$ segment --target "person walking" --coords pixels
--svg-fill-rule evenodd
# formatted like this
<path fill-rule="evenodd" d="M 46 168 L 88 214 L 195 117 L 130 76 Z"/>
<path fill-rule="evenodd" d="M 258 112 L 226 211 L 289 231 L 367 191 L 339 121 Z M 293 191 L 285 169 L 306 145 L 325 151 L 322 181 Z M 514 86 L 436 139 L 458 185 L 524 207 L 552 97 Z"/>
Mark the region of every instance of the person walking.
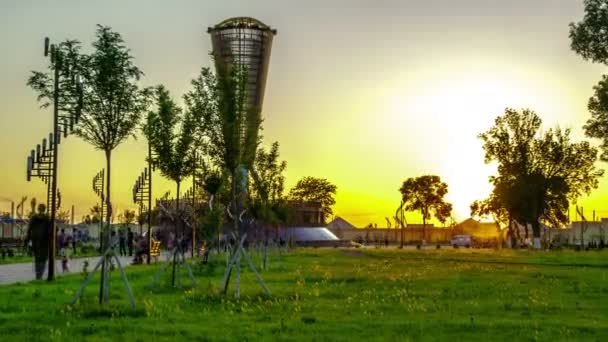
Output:
<path fill-rule="evenodd" d="M 59 234 L 57 234 L 56 241 L 56 252 L 58 256 L 60 250 L 64 248 L 66 242 L 65 229 L 62 228 Z"/>
<path fill-rule="evenodd" d="M 131 256 L 133 255 L 133 251 L 134 235 L 129 226 L 127 229 L 127 239 L 128 255 Z"/>
<path fill-rule="evenodd" d="M 51 221 L 49 217 L 46 213 L 46 206 L 43 204 L 38 204 L 38 212 L 30 219 L 26 239 L 31 244 L 34 257 L 35 269 L 35 275 L 37 280 L 42 279 L 49 252 L 49 242 L 48 237 L 51 226 Z"/>
<path fill-rule="evenodd" d="M 60 253 L 61 257 L 62 273 L 70 272 L 69 271 L 69 265 L 68 252 L 68 248 L 66 245 L 66 247 L 61 249 Z"/>
<path fill-rule="evenodd" d="M 120 229 L 118 233 L 119 233 L 119 253 L 121 256 L 125 256 L 127 255 L 126 248 L 126 235 L 124 230 Z"/>

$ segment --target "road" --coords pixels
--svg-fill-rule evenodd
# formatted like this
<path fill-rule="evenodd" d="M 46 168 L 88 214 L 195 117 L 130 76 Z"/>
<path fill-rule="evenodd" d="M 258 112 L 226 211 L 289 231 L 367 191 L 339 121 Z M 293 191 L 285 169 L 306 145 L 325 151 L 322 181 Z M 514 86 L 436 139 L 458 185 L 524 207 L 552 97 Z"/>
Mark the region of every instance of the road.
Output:
<path fill-rule="evenodd" d="M 33 262 L 28 263 L 21 263 L 0 265 L 0 285 L 12 284 L 19 282 L 27 282 L 35 279 L 34 268 Z M 78 273 L 82 271 L 84 261 L 88 259 L 89 263 L 88 270 L 92 270 L 101 257 L 99 256 L 93 257 L 72 259 L 69 261 L 70 273 Z M 119 256 L 120 263 L 124 268 L 131 264 L 133 257 L 125 256 Z M 61 264 L 61 260 L 56 260 L 55 275 L 60 277 L 61 276 L 69 273 L 62 273 Z M 46 270 L 43 278 L 46 279 Z"/>

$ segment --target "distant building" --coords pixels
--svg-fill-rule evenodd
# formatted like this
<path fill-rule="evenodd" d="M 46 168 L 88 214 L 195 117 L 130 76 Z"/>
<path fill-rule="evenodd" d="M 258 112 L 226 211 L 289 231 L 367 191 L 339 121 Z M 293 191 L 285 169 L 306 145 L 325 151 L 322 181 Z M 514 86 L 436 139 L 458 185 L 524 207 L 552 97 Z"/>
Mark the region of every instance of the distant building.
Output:
<path fill-rule="evenodd" d="M 474 220 L 473 218 L 469 218 L 455 225 L 452 230 L 453 235 L 469 235 L 480 238 L 498 238 L 500 235 L 500 230 L 498 224 L 495 222 L 485 222 Z"/>
<path fill-rule="evenodd" d="M 338 216 L 333 220 L 327 224 L 327 228 L 332 229 L 330 230 L 350 229 L 356 229 L 356 227 L 341 217 Z"/>
<path fill-rule="evenodd" d="M 290 216 L 287 223 L 287 227 L 314 227 L 325 226 L 323 215 L 322 207 L 320 202 L 306 201 L 290 201 L 288 202 L 290 209 Z"/>
<path fill-rule="evenodd" d="M 580 245 L 582 239 L 584 245 L 588 245 L 590 242 L 599 244 L 602 241 L 607 244 L 608 240 L 608 218 L 603 218 L 599 221 L 586 221 L 588 222 L 576 221 L 571 223 L 568 229 L 563 232 L 569 244 L 576 245 Z"/>

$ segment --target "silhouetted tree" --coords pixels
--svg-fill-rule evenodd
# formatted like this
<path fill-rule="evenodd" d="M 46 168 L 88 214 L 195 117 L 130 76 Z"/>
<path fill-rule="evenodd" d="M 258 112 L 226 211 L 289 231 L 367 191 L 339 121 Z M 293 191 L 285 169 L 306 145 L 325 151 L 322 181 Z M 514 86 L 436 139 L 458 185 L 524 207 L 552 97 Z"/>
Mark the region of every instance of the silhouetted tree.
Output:
<path fill-rule="evenodd" d="M 279 161 L 279 142 L 274 142 L 268 152 L 262 147 L 259 148 L 256 156 L 255 165 L 253 176 L 254 181 L 250 191 L 250 201 L 249 208 L 254 218 L 266 224 L 277 225 L 286 221 L 288 215 L 286 210 L 287 206 L 283 193 L 284 191 L 284 177 L 283 173 L 287 165 L 286 161 Z"/>
<path fill-rule="evenodd" d="M 423 236 L 425 236 L 426 221 L 435 216 L 442 224 L 450 217 L 452 209 L 452 205 L 445 201 L 444 197 L 448 191 L 448 187 L 446 183 L 442 182 L 439 176 L 433 175 L 424 175 L 416 178 L 409 178 L 405 180 L 399 190 L 402 195 L 402 199 L 404 203 L 404 207 L 406 211 L 420 211 L 423 221 Z"/>
<path fill-rule="evenodd" d="M 196 128 L 196 123 L 189 110 L 182 116 L 182 111 L 171 98 L 168 91 L 161 85 L 154 89 L 157 103 L 157 112 L 149 112 L 145 130 L 148 134 L 148 138 L 152 149 L 155 153 L 154 162 L 162 174 L 176 183 L 175 213 L 180 215 L 180 185 L 183 179 L 192 174 L 194 168 L 193 151 L 194 135 Z M 175 284 L 176 253 L 173 257 L 172 285 Z M 183 234 L 183 227 L 175 227 L 175 238 Z M 174 220 L 173 222 L 182 223 L 184 220 Z"/>
<path fill-rule="evenodd" d="M 123 224 L 128 227 L 131 224 L 135 222 L 136 212 L 133 210 L 126 209 L 122 214 L 122 220 L 121 220 Z"/>
<path fill-rule="evenodd" d="M 266 199 L 273 201 L 283 198 L 285 176 L 283 174 L 287 166 L 287 161 L 279 161 L 279 142 L 274 142 L 268 152 L 263 147 L 259 147 L 254 164 L 255 168 L 254 179 L 257 186 L 251 191 L 252 197 L 256 197 Z"/>
<path fill-rule="evenodd" d="M 222 226 L 224 217 L 224 209 L 221 202 L 218 197 L 218 195 L 221 191 L 223 186 L 223 180 L 221 174 L 217 172 L 210 172 L 204 180 L 203 183 L 203 188 L 209 197 L 209 209 L 205 208 L 205 214 L 200 217 L 199 222 L 199 236 L 209 240 L 217 238 L 218 240 L 217 247 L 219 251 L 220 230 Z"/>
<path fill-rule="evenodd" d="M 99 223 L 101 219 L 101 206 L 100 206 L 97 204 L 94 205 L 94 206 L 90 208 L 90 214 L 89 214 L 91 218 L 91 223 Z"/>
<path fill-rule="evenodd" d="M 584 0 L 584 10 L 585 14 L 581 22 L 575 23 L 570 23 L 570 27 L 571 49 L 585 59 L 597 63 L 608 65 L 608 0 Z M 594 88 L 594 95 L 589 99 L 588 108 L 591 113 L 591 117 L 584 126 L 585 133 L 588 137 L 601 139 L 601 145 L 602 153 L 600 156 L 601 160 L 608 161 L 608 75 L 603 75 L 602 78 Z"/>
<path fill-rule="evenodd" d="M 70 212 L 66 210 L 67 211 L 58 211 L 57 216 L 57 221 L 65 223 L 69 223 L 71 214 Z"/>
<path fill-rule="evenodd" d="M 336 195 L 337 189 L 336 185 L 323 178 L 305 177 L 298 181 L 294 187 L 290 191 L 288 195 L 288 200 L 308 202 L 319 202 L 321 206 L 323 223 L 324 221 L 333 214 L 332 206 L 336 203 L 334 196 Z"/>
<path fill-rule="evenodd" d="M 148 138 L 152 148 L 155 153 L 155 158 L 154 162 L 162 174 L 176 183 L 176 209 L 179 210 L 180 190 L 180 185 L 183 179 L 191 175 L 194 165 L 193 155 L 192 151 L 196 126 L 190 111 L 182 115 L 182 111 L 171 98 L 169 92 L 162 86 L 157 86 L 154 92 L 157 104 L 157 111 L 149 112 L 146 125 L 144 131 L 148 133 Z"/>
<path fill-rule="evenodd" d="M 237 217 L 246 206 L 248 173 L 252 169 L 258 144 L 258 132 L 261 122 L 261 114 L 258 108 L 246 108 L 247 90 L 247 77 L 245 69 L 235 67 L 228 70 L 218 70 L 217 78 L 208 68 L 203 68 L 198 77 L 191 82 L 193 89 L 184 96 L 186 104 L 199 124 L 199 131 L 207 141 L 207 152 L 217 166 L 230 176 L 230 187 L 231 197 L 229 206 L 233 214 L 234 231 L 239 231 L 239 222 Z"/>
<path fill-rule="evenodd" d="M 133 59 L 120 34 L 112 31 L 110 27 L 98 25 L 95 40 L 92 45 L 95 50 L 90 54 L 80 53 L 80 43 L 76 41 L 65 41 L 58 46 L 62 60 L 59 66 L 65 83 L 61 85 L 60 109 L 66 111 L 74 110 L 78 102 L 79 93 L 82 93 L 83 101 L 82 113 L 76 133 L 84 140 L 105 153 L 107 179 L 106 183 L 105 199 L 109 209 L 111 209 L 111 153 L 118 145 L 134 134 L 142 113 L 147 107 L 147 91 L 140 89 L 137 83 L 143 74 L 133 63 Z M 52 82 L 49 74 L 33 73 L 29 83 L 39 94 L 39 100 L 46 100 L 48 104 L 52 98 Z M 106 303 L 108 297 L 103 295 L 108 282 L 104 280 L 108 261 L 103 264 L 100 297 Z M 105 246 L 109 245 L 109 226 L 112 219 L 112 211 L 107 209 L 106 217 Z M 74 80 L 77 74 L 83 85 L 79 91 Z"/>
<path fill-rule="evenodd" d="M 566 222 L 569 202 L 575 200 L 583 193 L 588 193 L 597 186 L 599 177 L 603 174 L 603 170 L 596 169 L 594 164 L 597 158 L 597 150 L 585 142 L 574 143 L 570 141 L 570 130 L 551 129 L 543 133 L 539 132 L 542 121 L 534 111 L 525 109 L 520 112 L 507 108 L 504 115 L 496 118 L 495 125 L 486 132 L 478 135 L 484 143 L 485 163 L 497 162 L 498 176 L 490 176 L 490 182 L 495 186 L 492 195 L 484 202 L 486 206 L 482 211 L 509 215 L 519 223 L 532 225 L 536 248 L 540 248 L 540 221 L 544 220 L 556 226 Z"/>
<path fill-rule="evenodd" d="M 93 44 L 94 51 L 89 55 L 81 53 L 81 45 L 78 41 L 68 40 L 58 45 L 62 62 L 58 64 L 64 77 L 60 95 L 60 109 L 67 111 L 74 110 L 78 102 L 78 91 L 74 77 L 79 76 L 82 83 L 83 106 L 81 118 L 76 133 L 84 140 L 105 153 L 107 163 L 106 202 L 111 204 L 111 154 L 114 149 L 132 135 L 147 104 L 146 90 L 140 89 L 137 83 L 143 74 L 133 63 L 133 59 L 120 34 L 112 31 L 110 27 L 98 25 L 96 33 L 96 39 Z M 34 72 L 28 83 L 39 93 L 39 101 L 45 101 L 44 105 L 48 105 L 53 97 L 52 79 L 49 73 Z M 111 212 L 107 211 L 107 222 L 110 222 Z"/>

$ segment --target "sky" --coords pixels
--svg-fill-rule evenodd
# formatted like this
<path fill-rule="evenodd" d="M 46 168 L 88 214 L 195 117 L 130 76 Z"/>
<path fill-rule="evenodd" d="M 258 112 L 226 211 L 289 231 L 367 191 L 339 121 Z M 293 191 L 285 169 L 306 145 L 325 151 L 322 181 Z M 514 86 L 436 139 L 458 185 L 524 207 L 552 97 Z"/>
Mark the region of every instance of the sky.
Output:
<path fill-rule="evenodd" d="M 568 24 L 583 17 L 582 0 L 471 0 L 269 1 L 145 1 L 141 0 L 121 1 L 53 1 L 5 0 L 0 2 L 0 41 L 3 45 L 0 65 L 0 211 L 10 211 L 10 200 L 18 201 L 22 196 L 45 198 L 45 185 L 39 180 L 25 181 L 26 154 L 51 131 L 52 117 L 51 109 L 39 109 L 34 92 L 25 85 L 30 70 L 43 70 L 48 63 L 43 56 L 43 40 L 47 35 L 53 43 L 66 39 L 79 39 L 89 50 L 97 24 L 107 25 L 122 34 L 144 76 L 141 86 L 164 84 L 179 101 L 203 66 L 211 66 L 209 55 L 211 44 L 206 28 L 232 16 L 252 16 L 278 30 L 273 43 L 263 111 L 263 146 L 278 140 L 282 159 L 287 160 L 286 185 L 288 189 L 304 176 L 324 177 L 338 186 L 334 213 L 360 227 L 372 223 L 385 227 L 385 217 L 393 217 L 401 199 L 398 189 L 406 178 L 435 173 L 447 182 L 456 221 L 468 218 L 471 201 L 485 198 L 492 189 L 486 180 L 496 170 L 483 162 L 483 151 L 477 135 L 489 128 L 506 107 L 534 109 L 542 118 L 544 129 L 556 126 L 571 128 L 576 139 L 584 139 L 581 127 L 590 116 L 586 109 L 587 100 L 605 68 L 585 61 L 569 49 Z M 71 135 L 60 145 L 59 180 L 64 210 L 74 205 L 77 222 L 96 202 L 90 179 L 105 165 L 104 154 Z M 125 142 L 113 152 L 112 191 L 115 212 L 136 208 L 131 201 L 131 187 L 145 166 L 146 142 L 142 137 Z M 579 200 L 586 212 L 608 217 L 608 180 L 602 179 L 599 189 Z M 169 190 L 175 193 L 173 184 L 155 173 L 154 198 Z M 420 222 L 418 213 L 407 213 L 408 223 Z"/>

